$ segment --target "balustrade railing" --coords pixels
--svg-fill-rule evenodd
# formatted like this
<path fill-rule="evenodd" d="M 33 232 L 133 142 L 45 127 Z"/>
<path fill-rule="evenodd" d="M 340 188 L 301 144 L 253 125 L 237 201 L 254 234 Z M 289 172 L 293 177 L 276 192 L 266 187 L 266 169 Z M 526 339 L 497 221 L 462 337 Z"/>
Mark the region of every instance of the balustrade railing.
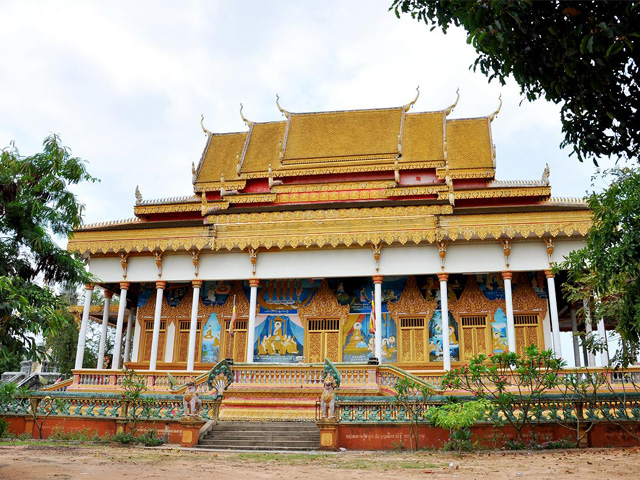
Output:
<path fill-rule="evenodd" d="M 407 371 L 392 365 L 358 365 L 342 363 L 335 364 L 342 378 L 341 390 L 345 392 L 351 389 L 365 388 L 369 389 L 377 388 L 382 395 L 394 395 L 396 381 L 407 377 L 420 385 L 428 385 L 437 391 L 445 390 L 441 380 L 446 372 L 437 370 L 415 370 Z M 234 389 L 266 386 L 316 388 L 322 388 L 323 364 L 297 364 L 293 365 L 275 364 L 236 364 L 231 367 L 232 371 Z M 86 369 L 74 371 L 74 379 L 46 387 L 46 391 L 108 391 L 121 390 L 124 376 L 124 371 Z M 165 371 L 148 371 L 138 370 L 137 374 L 145 378 L 149 392 L 182 392 L 189 377 L 193 378 L 200 394 L 207 394 L 209 390 L 207 383 L 207 372 Z M 561 370 L 559 376 L 578 375 L 584 378 L 588 376 L 604 375 L 612 389 L 640 388 L 640 365 L 623 369 L 611 369 L 596 367 Z M 519 382 L 516 374 L 506 374 L 507 383 L 515 387 Z"/>

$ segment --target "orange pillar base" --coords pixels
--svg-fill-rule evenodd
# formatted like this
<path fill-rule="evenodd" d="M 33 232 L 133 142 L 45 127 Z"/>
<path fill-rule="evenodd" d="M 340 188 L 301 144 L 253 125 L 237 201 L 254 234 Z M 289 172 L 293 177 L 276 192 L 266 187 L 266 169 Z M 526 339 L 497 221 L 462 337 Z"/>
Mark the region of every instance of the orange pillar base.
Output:
<path fill-rule="evenodd" d="M 192 447 L 198 443 L 200 430 L 201 428 L 206 422 L 199 417 L 185 417 L 180 420 L 180 424 L 182 428 L 181 447 Z"/>
<path fill-rule="evenodd" d="M 318 420 L 317 424 L 320 431 L 320 450 L 328 450 L 335 451 L 339 449 L 338 440 L 338 423 L 335 418 L 331 419 L 326 418 Z"/>

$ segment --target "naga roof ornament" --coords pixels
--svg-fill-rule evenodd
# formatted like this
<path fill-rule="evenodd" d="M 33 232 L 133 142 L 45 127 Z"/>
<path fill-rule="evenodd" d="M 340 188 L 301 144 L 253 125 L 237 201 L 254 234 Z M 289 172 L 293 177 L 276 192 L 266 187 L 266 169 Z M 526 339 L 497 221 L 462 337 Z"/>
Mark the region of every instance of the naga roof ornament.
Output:
<path fill-rule="evenodd" d="M 212 134 L 212 132 L 205 128 L 204 123 L 204 116 L 205 115 L 201 114 L 201 127 L 206 136 L 211 136 Z"/>
<path fill-rule="evenodd" d="M 419 91 L 420 86 L 418 85 L 416 89 L 417 94 L 416 95 L 416 96 L 412 101 L 407 104 L 403 106 L 404 111 L 407 112 L 411 109 L 418 99 L 420 94 L 420 89 Z"/>
<path fill-rule="evenodd" d="M 501 110 L 502 104 L 501 93 L 499 96 L 499 105 L 496 111 L 489 115 L 489 120 L 492 122 Z"/>
<path fill-rule="evenodd" d="M 246 118 L 243 114 L 243 105 L 244 104 L 240 103 L 240 115 L 245 124 L 246 124 L 250 129 L 254 122 L 251 121 Z"/>
<path fill-rule="evenodd" d="M 456 99 L 454 103 L 448 107 L 445 111 L 445 116 L 447 116 L 452 113 L 453 109 L 454 110 L 458 103 L 460 98 L 459 87 L 456 91 L 457 98 Z"/>
<path fill-rule="evenodd" d="M 279 102 L 279 96 L 280 95 L 276 94 L 276 103 L 277 107 L 282 114 L 284 116 L 288 119 L 290 118 L 291 114 L 290 112 L 282 108 Z"/>

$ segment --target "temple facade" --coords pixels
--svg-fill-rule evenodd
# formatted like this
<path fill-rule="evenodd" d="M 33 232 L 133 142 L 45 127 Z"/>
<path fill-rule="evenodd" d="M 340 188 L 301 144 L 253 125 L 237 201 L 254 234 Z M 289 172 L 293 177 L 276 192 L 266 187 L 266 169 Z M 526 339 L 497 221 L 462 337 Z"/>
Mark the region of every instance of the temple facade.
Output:
<path fill-rule="evenodd" d="M 135 219 L 84 225 L 74 232 L 67 248 L 84 256 L 99 284 L 87 285 L 86 306 L 78 311 L 80 330 L 76 368 L 81 369 L 87 324 L 92 317 L 117 329 L 111 370 L 120 370 L 125 363 L 138 370 L 204 372 L 226 357 L 240 364 L 298 365 L 325 361 L 359 364 L 376 363 L 394 365 L 411 372 L 445 370 L 464 363 L 477 354 L 521 350 L 531 344 L 554 349 L 557 356 L 574 358 L 577 365 L 595 364 L 574 345 L 574 351 L 561 351 L 560 331 L 576 331 L 575 311 L 561 299 L 562 274 L 555 277 L 551 268 L 572 250 L 580 248 L 591 223 L 591 213 L 581 200 L 552 198 L 548 170 L 541 161 L 539 180 L 505 181 L 496 180 L 496 152 L 490 128 L 497 112 L 482 118 L 450 119 L 455 104 L 442 110 L 412 113 L 414 102 L 394 108 L 293 114 L 277 104 L 284 120 L 261 123 L 244 118 L 248 131 L 216 134 L 202 127 L 207 138 L 202 157 L 193 167 L 193 195 L 148 201 L 136 190 Z M 104 288 L 107 300 L 104 311 L 91 311 L 90 300 L 92 288 Z M 118 309 L 109 306 L 112 294 L 121 296 Z"/>

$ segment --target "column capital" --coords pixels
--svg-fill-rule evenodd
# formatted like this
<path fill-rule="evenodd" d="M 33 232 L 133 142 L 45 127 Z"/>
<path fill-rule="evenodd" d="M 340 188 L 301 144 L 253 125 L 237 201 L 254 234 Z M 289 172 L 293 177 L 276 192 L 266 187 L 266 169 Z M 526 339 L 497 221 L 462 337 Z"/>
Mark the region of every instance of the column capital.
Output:
<path fill-rule="evenodd" d="M 250 287 L 258 287 L 260 282 L 260 279 L 256 278 L 250 278 L 249 281 Z"/>
<path fill-rule="evenodd" d="M 108 290 L 105 289 L 103 294 L 104 294 L 105 299 L 111 299 L 113 297 L 114 293 L 112 291 Z"/>
<path fill-rule="evenodd" d="M 438 272 L 437 275 L 439 281 L 448 281 L 449 273 L 447 272 Z"/>
<path fill-rule="evenodd" d="M 192 281 L 192 287 L 195 288 L 200 288 L 202 285 L 204 280 L 194 279 Z"/>
<path fill-rule="evenodd" d="M 555 276 L 555 275 L 552 270 L 548 269 L 545 269 L 544 271 L 546 278 L 554 278 Z"/>
<path fill-rule="evenodd" d="M 85 285 L 85 290 L 94 290 L 95 286 L 96 285 L 92 283 L 88 283 L 86 284 Z"/>
<path fill-rule="evenodd" d="M 373 278 L 373 283 L 376 284 L 381 284 L 383 280 L 383 275 L 375 275 L 371 278 Z"/>
<path fill-rule="evenodd" d="M 513 272 L 509 270 L 501 271 L 502 277 L 504 280 L 509 279 L 509 280 L 513 278 Z"/>
<path fill-rule="evenodd" d="M 120 286 L 121 290 L 129 290 L 130 286 L 130 282 L 120 282 Z"/>
<path fill-rule="evenodd" d="M 156 281 L 156 289 L 164 289 L 166 286 L 167 282 L 165 281 Z"/>

